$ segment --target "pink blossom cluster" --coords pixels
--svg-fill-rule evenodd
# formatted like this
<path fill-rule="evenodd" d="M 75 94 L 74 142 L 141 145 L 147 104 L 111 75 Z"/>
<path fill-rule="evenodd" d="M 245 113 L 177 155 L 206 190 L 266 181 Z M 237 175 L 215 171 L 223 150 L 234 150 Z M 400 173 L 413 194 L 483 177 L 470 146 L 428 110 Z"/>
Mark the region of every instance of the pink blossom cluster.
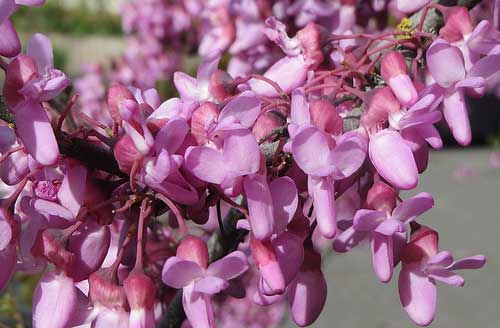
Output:
<path fill-rule="evenodd" d="M 326 248 L 343 254 L 364 243 L 369 244 L 375 279 L 387 284 L 398 269 L 398 292 L 402 307 L 414 323 L 424 326 L 431 324 L 436 313 L 437 283 L 463 287 L 465 279 L 454 271 L 483 268 L 486 260 L 482 254 L 455 260 L 451 252 L 440 249 L 438 232 L 423 223 L 421 216 L 434 206 L 433 196 L 423 191 L 403 200 L 400 192 L 414 190 L 428 165 L 430 150 L 444 147 L 436 123 L 445 122 L 460 145 L 472 142 L 465 97 L 481 97 L 492 84 L 499 69 L 500 33 L 488 19 L 475 24 L 466 7 L 446 7 L 425 1 L 363 2 L 358 8 L 354 2 L 292 1 L 186 1 L 182 8 L 150 0 L 134 6 L 125 17 L 125 27 L 143 37 L 167 37 L 187 30 L 193 21 L 184 11 L 201 18 L 203 36 L 196 47 L 202 58 L 195 77 L 178 70 L 172 78 L 178 97 L 162 100 L 157 90 L 115 83 L 106 90 L 99 68 L 89 67 L 89 73 L 76 87 L 89 93 L 79 113 L 72 110 L 78 93 L 61 109 L 55 99 L 71 84 L 69 78 L 54 66 L 51 41 L 40 32 L 31 37 L 23 54 L 15 38 L 0 40 L 1 67 L 5 72 L 3 92 L 6 108 L 0 127 L 0 178 L 14 190 L 0 202 L 0 291 L 6 287 L 15 271 L 42 275 L 33 298 L 33 327 L 153 327 L 171 317 L 180 296 L 183 310 L 191 327 L 239 326 L 270 327 L 277 324 L 285 305 L 298 326 L 308 326 L 318 318 L 326 302 L 328 282 L 322 271 Z M 380 21 L 391 5 L 400 14 L 421 11 L 421 19 L 407 27 L 377 29 L 372 23 L 356 24 L 355 17 L 371 16 Z M 41 4 L 34 1 L 0 0 L 0 23 L 12 28 L 8 17 L 17 5 Z M 422 30 L 430 10 L 439 10 L 445 23 L 435 34 Z M 219 68 L 222 55 L 229 52 L 228 70 Z M 148 52 L 148 43 L 140 41 L 136 48 Z M 164 28 L 163 19 L 172 19 L 171 28 Z M 92 99 L 106 98 L 105 105 Z M 134 61 L 141 53 L 130 54 Z"/>

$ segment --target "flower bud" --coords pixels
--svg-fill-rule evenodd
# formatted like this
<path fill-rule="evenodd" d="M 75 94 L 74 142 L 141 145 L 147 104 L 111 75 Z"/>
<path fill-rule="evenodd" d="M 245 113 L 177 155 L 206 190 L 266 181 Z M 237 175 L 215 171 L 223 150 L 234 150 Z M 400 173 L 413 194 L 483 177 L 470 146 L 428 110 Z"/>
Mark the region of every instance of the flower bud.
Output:
<path fill-rule="evenodd" d="M 253 133 L 257 141 L 261 140 L 263 138 L 268 135 L 274 130 L 282 126 L 286 123 L 286 119 L 280 112 L 271 110 L 264 113 L 258 117 L 252 129 L 252 133 Z"/>
<path fill-rule="evenodd" d="M 210 127 L 215 126 L 219 115 L 219 110 L 215 104 L 211 102 L 206 102 L 202 104 L 193 112 L 191 120 L 191 132 L 194 137 L 199 145 L 204 145 L 208 140 L 208 131 Z"/>
<path fill-rule="evenodd" d="M 399 112 L 401 105 L 395 97 L 390 88 L 386 87 L 375 89 L 369 101 L 368 110 L 364 112 L 361 117 L 361 124 L 365 127 L 370 130 L 374 128 L 379 129 L 388 121 L 389 114 Z"/>
<path fill-rule="evenodd" d="M 120 124 L 122 119 L 119 108 L 122 101 L 127 100 L 131 100 L 135 101 L 134 95 L 124 86 L 120 84 L 115 84 L 109 88 L 107 99 L 108 110 L 112 118 L 115 123 Z"/>
<path fill-rule="evenodd" d="M 208 249 L 206 244 L 201 238 L 191 235 L 186 235 L 182 240 L 179 246 L 178 246 L 176 255 L 182 259 L 192 261 L 196 263 L 201 267 L 205 269 L 208 267 Z"/>
<path fill-rule="evenodd" d="M 134 143 L 132 139 L 129 135 L 123 135 L 118 141 L 115 145 L 113 151 L 115 157 L 119 165 L 121 171 L 125 172 L 125 173 L 129 174 L 135 161 L 143 157 L 143 155 L 139 152 Z"/>
<path fill-rule="evenodd" d="M 414 222 L 411 223 L 412 229 L 410 240 L 403 248 L 401 252 L 401 258 L 404 263 L 416 262 L 421 261 L 424 259 L 428 259 L 438 253 L 438 247 L 439 237 L 438 233 L 434 230 L 426 226 L 420 225 Z"/>
<path fill-rule="evenodd" d="M 369 209 L 377 210 L 385 212 L 392 213 L 392 212 L 396 205 L 396 200 L 398 196 L 397 192 L 390 186 L 382 181 L 379 181 L 374 183 L 374 184 L 368 191 L 366 199 L 366 207 Z"/>
<path fill-rule="evenodd" d="M 3 94 L 9 107 L 9 109 L 14 111 L 21 102 L 24 101 L 24 96 L 18 92 L 26 83 L 36 75 L 37 69 L 34 60 L 27 55 L 21 54 L 9 63 L 6 71 L 3 89 Z"/>
<path fill-rule="evenodd" d="M 263 294 L 268 295 L 282 294 L 285 290 L 286 287 L 285 282 L 285 278 L 278 261 L 276 253 L 272 244 L 268 241 L 260 241 L 252 236 L 250 238 L 250 247 L 252 256 L 261 273 L 262 281 L 260 282 L 266 285 L 260 287 Z"/>
<path fill-rule="evenodd" d="M 216 70 L 210 78 L 209 85 L 209 90 L 210 94 L 214 96 L 218 101 L 223 101 L 227 97 L 234 93 L 235 89 L 235 85 L 233 83 L 233 78 L 227 73 L 221 70 Z"/>
<path fill-rule="evenodd" d="M 134 269 L 123 282 L 124 289 L 131 311 L 129 321 L 129 328 L 151 328 L 155 327 L 155 322 L 153 312 L 153 308 L 155 300 L 155 286 L 152 280 L 141 270 L 136 270 Z"/>
<path fill-rule="evenodd" d="M 454 7 L 443 7 L 447 9 L 442 12 L 445 18 L 445 24 L 439 31 L 440 36 L 447 40 L 449 42 L 455 42 L 463 40 L 464 36 L 468 35 L 472 32 L 473 28 L 469 12 L 465 7 L 458 6 Z"/>
<path fill-rule="evenodd" d="M 310 106 L 311 119 L 316 126 L 323 131 L 330 134 L 335 135 L 340 135 L 343 131 L 343 120 L 338 114 L 333 104 L 329 101 L 325 99 L 319 99 L 317 100 L 312 100 Z"/>
<path fill-rule="evenodd" d="M 67 238 L 64 234 L 63 230 L 55 229 L 47 229 L 40 233 L 37 237 L 31 249 L 32 255 L 40 257 L 45 257 L 50 262 L 60 269 L 66 271 L 71 269 L 74 255 L 66 249 Z"/>
<path fill-rule="evenodd" d="M 391 51 L 383 57 L 381 64 L 381 74 L 384 80 L 390 87 L 399 101 L 400 101 L 402 105 L 408 108 L 412 106 L 418 99 L 418 94 L 414 86 L 412 81 L 408 75 L 408 68 L 404 57 L 398 51 Z"/>
<path fill-rule="evenodd" d="M 110 308 L 119 307 L 128 308 L 127 298 L 123 287 L 118 285 L 116 275 L 112 267 L 108 267 L 92 273 L 89 277 L 89 298 L 93 304 L 101 304 Z"/>
<path fill-rule="evenodd" d="M 322 40 L 322 36 L 323 32 L 321 26 L 314 23 L 310 22 L 305 27 L 298 31 L 296 35 L 300 42 L 305 52 L 306 61 L 310 66 L 312 70 L 316 68 L 324 61 L 324 56 L 321 50 Z"/>

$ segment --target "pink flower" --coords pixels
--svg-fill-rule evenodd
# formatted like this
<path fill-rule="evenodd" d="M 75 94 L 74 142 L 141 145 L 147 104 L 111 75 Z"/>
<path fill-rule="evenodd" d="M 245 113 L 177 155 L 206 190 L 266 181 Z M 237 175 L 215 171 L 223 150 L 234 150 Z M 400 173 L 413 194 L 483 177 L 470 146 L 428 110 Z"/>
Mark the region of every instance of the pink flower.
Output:
<path fill-rule="evenodd" d="M 464 279 L 453 271 L 460 269 L 478 269 L 483 267 L 486 261 L 485 255 L 478 255 L 469 257 L 455 261 L 452 255 L 449 251 L 438 251 L 438 236 L 437 232 L 424 226 L 420 226 L 417 230 L 413 232 L 410 241 L 403 250 L 402 255 L 402 261 L 403 265 L 399 277 L 399 291 L 401 302 L 410 319 L 420 326 L 428 326 L 433 320 L 435 315 L 436 299 L 436 282 L 441 282 L 453 286 L 460 287 L 464 285 Z"/>

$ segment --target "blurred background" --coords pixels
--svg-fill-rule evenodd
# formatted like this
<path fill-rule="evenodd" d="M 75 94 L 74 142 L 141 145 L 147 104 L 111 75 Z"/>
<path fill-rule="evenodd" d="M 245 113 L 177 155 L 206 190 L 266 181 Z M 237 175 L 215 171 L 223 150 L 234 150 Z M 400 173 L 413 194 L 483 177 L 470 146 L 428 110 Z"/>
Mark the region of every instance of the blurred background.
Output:
<path fill-rule="evenodd" d="M 467 283 L 463 289 L 444 286 L 438 288 L 438 312 L 433 327 L 444 328 L 500 328 L 500 320 L 500 213 L 500 105 L 497 96 L 488 96 L 478 100 L 470 100 L 471 123 L 473 128 L 473 146 L 465 149 L 459 148 L 444 130 L 443 135 L 448 145 L 445 150 L 431 153 L 430 169 L 422 176 L 418 190 L 432 193 L 437 201 L 436 206 L 423 220 L 441 233 L 440 248 L 453 250 L 457 258 L 480 253 L 488 255 L 488 262 L 485 268 L 477 272 L 463 272 Z M 38 8 L 22 7 L 12 17 L 24 45 L 32 33 L 41 32 L 48 35 L 53 43 L 55 55 L 55 66 L 68 73 L 72 78 L 76 87 L 92 91 L 88 97 L 101 98 L 105 97 L 105 87 L 112 71 L 127 75 L 118 68 L 127 50 L 130 39 L 123 31 L 120 9 L 126 0 L 48 0 L 46 5 Z M 379 284 L 373 275 L 368 247 L 359 247 L 349 255 L 329 254 L 324 270 L 328 280 L 328 301 L 322 314 L 313 327 L 321 328 L 340 327 L 400 328 L 413 327 L 400 305 L 397 289 L 397 278 L 387 285 Z M 19 275 L 15 276 L 19 283 L 11 285 L 0 297 L 0 327 L 30 327 L 30 298 L 38 277 Z M 165 97 L 171 94 L 170 81 L 171 74 L 164 74 L 153 81 Z M 188 60 L 179 65 L 185 70 L 192 72 L 197 60 Z M 283 328 L 294 326 L 289 319 L 284 318 Z"/>

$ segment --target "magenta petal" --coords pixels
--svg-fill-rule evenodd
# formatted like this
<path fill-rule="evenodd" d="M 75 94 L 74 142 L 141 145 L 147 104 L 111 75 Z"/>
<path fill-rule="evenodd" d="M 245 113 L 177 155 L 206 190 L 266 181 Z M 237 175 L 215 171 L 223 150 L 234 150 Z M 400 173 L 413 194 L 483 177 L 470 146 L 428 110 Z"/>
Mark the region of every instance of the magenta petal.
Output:
<path fill-rule="evenodd" d="M 194 289 L 194 284 L 190 284 L 183 289 L 183 307 L 187 317 L 192 327 L 201 328 L 215 328 L 215 321 L 212 307 L 209 295 L 201 293 L 196 292 Z"/>
<path fill-rule="evenodd" d="M 215 263 L 210 264 L 207 270 L 207 274 L 210 275 L 216 276 L 223 279 L 228 280 L 235 278 L 239 276 L 243 273 L 248 270 L 248 264 L 246 255 L 240 251 L 234 251 L 221 259 L 214 262 Z"/>
<path fill-rule="evenodd" d="M 56 216 L 64 219 L 70 221 L 74 221 L 75 217 L 72 212 L 71 212 L 66 208 L 54 202 L 47 201 L 42 199 L 35 199 L 32 203 L 33 208 L 39 213 L 47 217 L 47 219 L 51 216 Z"/>
<path fill-rule="evenodd" d="M 424 192 L 422 192 L 411 198 L 405 200 L 398 205 L 394 210 L 391 217 L 404 223 L 408 223 L 424 213 L 430 209 L 434 206 L 434 200 L 431 194 Z"/>
<path fill-rule="evenodd" d="M 42 106 L 34 101 L 27 101 L 20 105 L 15 112 L 15 117 L 17 132 L 19 137 L 22 141 L 28 152 L 42 165 L 51 165 L 56 163 L 59 157 L 59 151 L 57 142 L 50 122 Z"/>
<path fill-rule="evenodd" d="M 53 52 L 52 45 L 50 39 L 46 36 L 40 33 L 35 33 L 30 39 L 27 44 L 26 52 L 28 56 L 35 60 L 39 71 L 42 73 L 53 67 Z"/>
<path fill-rule="evenodd" d="M 253 235 L 259 240 L 265 240 L 269 238 L 273 231 L 274 222 L 273 217 L 273 207 L 271 193 L 265 176 L 257 174 L 244 177 L 243 184 L 247 200 L 250 218 L 250 224 Z"/>
<path fill-rule="evenodd" d="M 360 231 L 371 231 L 375 230 L 377 226 L 386 220 L 386 215 L 383 211 L 379 211 L 364 209 L 359 209 L 355 214 L 353 221 L 353 226 L 355 230 Z"/>
<path fill-rule="evenodd" d="M 57 274 L 54 272 L 49 272 L 44 274 L 40 280 L 34 292 L 33 309 L 33 328 L 41 328 L 45 327 L 49 328 L 66 328 L 68 323 L 71 319 L 78 302 L 77 295 L 77 290 L 72 279 L 62 274 Z"/>
<path fill-rule="evenodd" d="M 489 90 L 493 88 L 500 82 L 500 55 L 490 55 L 482 58 L 474 64 L 468 73 L 468 77 L 483 77 L 486 81 Z"/>
<path fill-rule="evenodd" d="M 456 261 L 446 268 L 450 270 L 469 269 L 479 269 L 483 267 L 485 265 L 486 261 L 486 257 L 483 255 L 477 255 L 475 256 L 467 257 Z"/>
<path fill-rule="evenodd" d="M 15 270 L 16 260 L 16 249 L 14 245 L 9 245 L 4 249 L 0 251 L 0 263 L 2 263 L 2 268 L 0 271 L 0 293 L 2 292 L 9 282 Z"/>
<path fill-rule="evenodd" d="M 104 306 L 99 312 L 95 320 L 90 327 L 94 328 L 98 328 L 121 327 L 128 327 L 129 321 L 129 312 L 125 311 L 122 307 L 116 307 L 111 309 Z"/>
<path fill-rule="evenodd" d="M 456 274 L 452 271 L 447 269 L 441 268 L 432 268 L 434 269 L 429 269 L 427 273 L 429 278 L 446 284 L 452 286 L 457 287 L 461 287 L 463 286 L 465 282 L 464 278 Z"/>
<path fill-rule="evenodd" d="M 288 285 L 296 276 L 303 262 L 304 256 L 303 240 L 299 237 L 292 233 L 284 232 L 272 240 L 272 245 L 274 246 L 279 263 L 285 280 L 285 284 Z"/>
<path fill-rule="evenodd" d="M 190 99 L 197 100 L 198 96 L 197 83 L 196 79 L 182 72 L 175 72 L 173 78 L 174 84 L 176 88 L 179 93 L 181 99 L 185 99 L 190 100 Z"/>
<path fill-rule="evenodd" d="M 111 236 L 109 227 L 100 225 L 91 220 L 87 220 L 83 225 L 79 227 L 77 231 L 70 236 L 67 249 L 74 254 L 74 258 L 72 266 L 73 270 L 71 277 L 76 281 L 81 281 L 87 279 L 91 273 L 101 267 L 110 246 Z"/>
<path fill-rule="evenodd" d="M 215 50 L 204 56 L 202 62 L 199 66 L 197 72 L 197 78 L 198 84 L 206 84 L 206 88 L 213 73 L 217 70 L 218 66 L 221 56 L 221 50 Z"/>
<path fill-rule="evenodd" d="M 438 265 L 436 266 L 446 267 L 452 264 L 454 259 L 450 251 L 441 251 L 432 257 L 432 259 L 431 257 L 427 263 L 427 266 L 433 266 Z"/>
<path fill-rule="evenodd" d="M 2 212 L 0 210 L 0 251 L 2 251 L 6 249 L 10 243 L 12 238 L 12 230 L 10 225 L 7 221 Z"/>
<path fill-rule="evenodd" d="M 179 148 L 182 144 L 189 130 L 189 126 L 185 120 L 179 117 L 169 120 L 160 130 L 156 136 L 155 141 L 155 148 L 158 153 L 162 149 L 166 149 L 169 154 L 174 154 Z"/>
<path fill-rule="evenodd" d="M 221 152 L 212 148 L 201 146 L 203 147 L 191 147 L 187 149 L 185 157 L 185 164 L 188 170 L 189 170 L 199 179 L 212 183 L 218 184 L 222 183 L 226 174 L 226 163 Z"/>
<path fill-rule="evenodd" d="M 327 295 L 327 286 L 325 278 L 321 271 L 307 271 L 303 272 L 300 272 L 292 285 L 288 288 L 288 300 L 290 304 L 292 318 L 296 324 L 302 327 L 312 324 L 320 314 L 326 301 Z"/>
<path fill-rule="evenodd" d="M 328 144 L 328 140 L 326 135 L 315 127 L 311 126 L 302 130 L 293 138 L 292 145 L 292 150 L 294 159 L 300 168 L 307 174 L 317 176 L 326 176 L 331 174 L 335 171 L 335 167 L 332 165 L 331 160 L 330 149 Z"/>
<path fill-rule="evenodd" d="M 429 0 L 396 0 L 395 3 L 396 9 L 404 13 L 412 13 L 422 8 L 428 3 L 431 1 Z"/>
<path fill-rule="evenodd" d="M 334 250 L 341 253 L 348 252 L 366 238 L 368 232 L 357 231 L 352 226 L 337 235 L 332 245 Z"/>
<path fill-rule="evenodd" d="M 229 286 L 229 283 L 224 279 L 218 277 L 212 276 L 208 276 L 202 278 L 194 283 L 193 291 L 195 292 L 207 294 L 216 294 L 225 289 Z"/>
<path fill-rule="evenodd" d="M 397 233 L 403 232 L 406 231 L 406 226 L 399 221 L 391 218 L 387 218 L 389 219 L 384 220 L 376 227 L 374 231 L 377 233 L 387 236 L 391 236 Z"/>
<path fill-rule="evenodd" d="M 466 74 L 463 56 L 460 49 L 450 44 L 443 39 L 438 39 L 433 42 L 426 55 L 428 67 L 433 77 L 440 86 L 447 88 L 464 79 Z"/>
<path fill-rule="evenodd" d="M 399 293 L 401 302 L 410 319 L 420 326 L 428 326 L 434 319 L 436 307 L 436 287 L 428 278 L 428 277 L 419 270 L 419 263 L 414 263 L 412 264 L 404 264 L 400 272 L 398 284 Z"/>
<path fill-rule="evenodd" d="M 285 93 L 289 93 L 293 90 L 301 85 L 307 79 L 308 66 L 305 62 L 302 56 L 289 57 L 287 56 L 279 60 L 269 68 L 269 70 L 263 75 L 267 78 L 277 83 Z M 251 88 L 257 95 L 273 97 L 278 95 L 276 90 L 266 82 L 254 79 L 249 82 Z"/>
<path fill-rule="evenodd" d="M 274 226 L 274 232 L 278 234 L 282 232 L 293 218 L 297 209 L 298 203 L 298 196 L 297 189 L 293 180 L 288 177 L 279 177 L 271 182 L 269 185 L 273 204 Z"/>
<path fill-rule="evenodd" d="M 392 237 L 376 233 L 375 232 L 372 236 L 371 240 L 372 262 L 374 271 L 381 282 L 387 282 L 391 280 L 393 272 L 393 250 Z"/>
<path fill-rule="evenodd" d="M 407 74 L 399 74 L 389 79 L 388 84 L 396 97 L 399 101 L 404 107 L 408 108 L 414 104 L 418 99 L 418 94 L 412 81 Z"/>
<path fill-rule="evenodd" d="M 16 4 L 15 0 L 0 0 L 0 25 L 6 20 L 7 20 L 14 11 L 16 8 Z"/>
<path fill-rule="evenodd" d="M 334 237 L 337 231 L 336 214 L 334 196 L 334 184 L 330 177 L 320 178 L 314 178 L 310 176 L 309 179 L 309 189 L 311 193 L 311 197 L 313 198 L 314 210 L 318 224 L 318 228 L 324 238 L 330 239 Z"/>
<path fill-rule="evenodd" d="M 87 173 L 87 169 L 83 166 L 75 166 L 68 171 L 65 176 L 63 180 L 60 188 L 58 194 L 58 198 L 61 204 L 62 205 L 69 210 L 70 210 L 74 217 L 76 217 L 81 207 L 84 203 L 86 187 Z"/>
<path fill-rule="evenodd" d="M 260 103 L 260 99 L 251 91 L 245 91 L 236 97 L 231 100 L 223 109 L 218 117 L 219 123 L 223 125 L 233 123 L 239 123 L 243 127 L 248 128 L 252 127 L 252 126 L 260 113 L 261 104 Z"/>
<path fill-rule="evenodd" d="M 371 161 L 381 176 L 398 189 L 402 189 L 406 190 L 416 188 L 418 181 L 418 170 L 410 148 L 398 132 L 389 130 L 383 130 L 371 136 L 369 147 L 369 153 Z"/>
<path fill-rule="evenodd" d="M 192 261 L 184 260 L 176 256 L 168 258 L 164 265 L 162 272 L 162 281 L 169 286 L 176 288 L 181 288 L 185 287 L 191 283 L 195 279 L 203 275 L 203 271 L 200 266 L 196 263 Z"/>
<path fill-rule="evenodd" d="M 461 91 L 456 91 L 446 96 L 443 100 L 443 111 L 445 119 L 455 139 L 460 145 L 465 146 L 470 144 L 472 136 L 468 113 L 464 97 Z"/>
<path fill-rule="evenodd" d="M 259 268 L 261 275 L 261 279 L 259 287 L 260 291 L 265 295 L 284 294 L 286 286 L 285 278 L 280 265 L 278 261 L 271 260 L 267 263 L 263 265 L 259 266 Z"/>
<path fill-rule="evenodd" d="M 17 33 L 10 19 L 7 19 L 3 22 L 0 21 L 0 35 L 2 36 L 0 39 L 0 56 L 10 57 L 14 57 L 21 52 L 21 44 Z"/>
<path fill-rule="evenodd" d="M 309 107 L 304 91 L 301 87 L 292 91 L 291 104 L 291 119 L 294 124 L 301 125 L 309 124 L 311 120 L 310 116 Z"/>
<path fill-rule="evenodd" d="M 365 162 L 367 147 L 366 141 L 361 138 L 357 133 L 353 134 L 345 134 L 342 139 L 337 140 L 337 144 L 330 154 L 331 159 L 331 163 L 335 166 L 337 179 L 340 179 L 348 177 L 354 174 L 361 166 Z"/>
<path fill-rule="evenodd" d="M 232 130 L 227 133 L 224 140 L 223 153 L 225 165 L 231 177 L 240 176 L 255 173 L 259 170 L 260 160 L 261 154 L 257 143 L 251 131 L 247 129 L 239 129 L 237 130 Z"/>

